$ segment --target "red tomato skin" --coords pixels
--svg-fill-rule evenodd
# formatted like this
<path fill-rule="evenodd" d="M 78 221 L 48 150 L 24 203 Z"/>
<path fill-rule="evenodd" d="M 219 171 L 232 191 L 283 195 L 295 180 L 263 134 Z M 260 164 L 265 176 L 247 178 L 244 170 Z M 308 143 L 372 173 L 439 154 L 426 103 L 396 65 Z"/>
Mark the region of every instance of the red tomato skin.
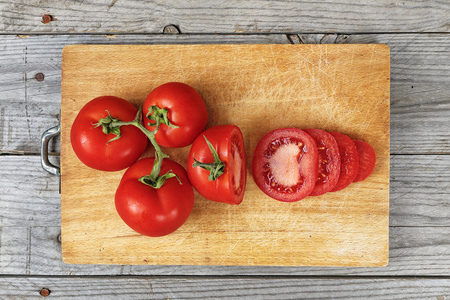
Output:
<path fill-rule="evenodd" d="M 113 134 L 104 134 L 101 127 L 94 128 L 95 124 L 102 118 L 108 117 L 108 110 L 113 117 L 125 121 L 131 121 L 135 119 L 137 111 L 133 104 L 121 98 L 112 96 L 102 96 L 94 99 L 87 103 L 80 111 L 72 124 L 70 137 L 72 147 L 76 155 L 84 164 L 91 168 L 103 171 L 118 171 L 126 168 L 138 160 L 145 150 L 147 146 L 147 137 L 136 127 L 129 125 L 121 127 L 121 137 L 120 139 L 107 143 L 116 136 Z"/>
<path fill-rule="evenodd" d="M 329 133 L 319 129 L 304 129 L 304 131 L 311 135 L 315 141 L 318 148 L 325 147 L 324 153 L 319 148 L 319 161 L 318 180 L 310 196 L 317 196 L 322 195 L 332 190 L 338 182 L 340 173 L 341 158 L 340 157 L 338 145 L 334 137 Z M 325 155 L 328 162 L 324 163 L 322 155 Z M 322 174 L 326 175 L 325 180 L 321 181 L 320 176 L 321 178 Z"/>
<path fill-rule="evenodd" d="M 263 136 L 258 143 L 255 149 L 252 161 L 252 175 L 256 184 L 265 194 L 274 199 L 284 202 L 296 202 L 310 195 L 310 194 L 314 188 L 317 177 L 318 169 L 318 152 L 316 144 L 313 138 L 303 130 L 296 128 L 281 128 L 272 131 Z M 290 137 L 300 140 L 304 144 L 300 160 L 299 169 L 300 174 L 303 179 L 303 183 L 295 193 L 289 193 L 281 191 L 271 187 L 266 181 L 264 177 L 264 166 L 268 160 L 264 157 L 264 152 L 268 145 L 274 140 L 280 139 L 285 137 Z"/>
<path fill-rule="evenodd" d="M 204 197 L 213 201 L 236 205 L 241 203 L 243 199 L 246 185 L 246 178 L 247 174 L 246 165 L 246 156 L 243 136 L 241 130 L 236 125 L 218 125 L 208 129 L 198 136 L 191 147 L 187 163 L 187 171 L 190 181 L 195 189 Z M 226 164 L 224 173 L 214 181 L 210 181 L 208 178 L 210 172 L 200 167 L 192 167 L 195 159 L 204 163 L 211 163 L 215 160 L 206 142 L 204 137 L 207 138 L 216 150 L 221 160 Z"/>
<path fill-rule="evenodd" d="M 358 173 L 353 182 L 357 182 L 362 181 L 369 177 L 373 171 L 375 167 L 376 161 L 376 154 L 374 150 L 371 145 L 363 141 L 359 140 L 353 140 L 357 149 L 358 153 L 359 167 Z"/>
<path fill-rule="evenodd" d="M 150 106 L 155 105 L 159 107 L 168 109 L 168 118 L 171 123 L 180 128 L 172 128 L 164 124 L 160 126 L 159 130 L 155 135 L 156 141 L 160 146 L 172 148 L 184 147 L 190 145 L 205 128 L 207 121 L 207 109 L 205 103 L 199 93 L 192 87 L 186 84 L 178 82 L 170 82 L 159 86 L 152 91 L 147 97 L 143 106 L 144 124 L 147 129 L 153 131 L 157 127 L 149 125 L 149 120 L 145 117 L 148 112 Z"/>
<path fill-rule="evenodd" d="M 160 174 L 164 174 L 171 170 L 178 176 L 182 183 L 181 185 L 176 177 L 167 179 L 161 188 L 155 189 L 138 181 L 140 177 L 150 174 L 155 160 L 154 158 L 143 158 L 132 165 L 124 174 L 116 191 L 115 198 L 115 206 L 119 215 L 128 226 L 135 231 L 143 235 L 154 237 L 160 237 L 174 232 L 186 222 L 193 208 L 194 200 L 194 193 L 184 168 L 177 163 L 167 159 L 163 160 Z"/>
<path fill-rule="evenodd" d="M 332 190 L 332 192 L 338 191 L 343 189 L 353 182 L 358 172 L 359 166 L 358 152 L 356 146 L 350 137 L 346 135 L 339 132 L 329 132 L 336 140 L 338 144 L 340 154 L 341 158 L 341 169 L 339 179 L 337 184 Z"/>

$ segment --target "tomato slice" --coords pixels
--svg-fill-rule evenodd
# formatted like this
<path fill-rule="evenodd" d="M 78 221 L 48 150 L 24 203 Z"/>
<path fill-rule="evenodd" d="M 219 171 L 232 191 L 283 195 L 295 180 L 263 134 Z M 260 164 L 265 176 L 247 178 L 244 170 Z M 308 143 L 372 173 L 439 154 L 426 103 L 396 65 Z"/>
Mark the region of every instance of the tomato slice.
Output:
<path fill-rule="evenodd" d="M 334 137 L 329 133 L 319 129 L 305 129 L 304 131 L 311 135 L 315 141 L 318 149 L 318 153 L 319 157 L 318 162 L 318 174 L 316 183 L 314 188 L 310 195 L 311 196 L 318 196 L 330 191 L 335 187 L 339 179 L 341 160 L 338 145 Z"/>
<path fill-rule="evenodd" d="M 289 202 L 299 201 L 307 196 L 312 192 L 317 178 L 318 166 L 318 150 L 314 139 L 304 131 L 296 128 L 281 128 L 267 133 L 258 143 L 255 149 L 252 162 L 252 173 L 255 183 L 264 193 L 273 198 L 280 201 Z"/>
<path fill-rule="evenodd" d="M 376 160 L 376 155 L 374 149 L 367 143 L 363 141 L 357 140 L 353 140 L 358 152 L 359 168 L 358 173 L 355 178 L 353 182 L 358 182 L 363 180 L 367 178 L 373 171 L 375 166 Z"/>
<path fill-rule="evenodd" d="M 192 146 L 188 158 L 187 167 L 187 171 L 190 181 L 196 190 L 204 197 L 213 201 L 231 204 L 240 204 L 243 200 L 246 183 L 246 159 L 244 142 L 242 134 L 238 126 L 232 125 L 219 125 L 207 129 L 202 134 L 197 137 Z M 209 148 L 206 139 L 209 141 L 217 153 L 219 158 L 225 165 L 223 173 L 214 180 L 209 180 L 210 171 L 199 166 L 193 166 L 195 160 L 205 164 L 211 164 L 215 161 L 212 152 Z"/>
<path fill-rule="evenodd" d="M 359 166 L 358 156 L 358 152 L 356 147 L 354 143 L 351 138 L 346 135 L 339 132 L 329 132 L 335 139 L 338 145 L 341 159 L 341 165 L 339 179 L 335 187 L 331 191 L 333 192 L 338 191 L 343 189 L 353 182 L 357 175 Z"/>

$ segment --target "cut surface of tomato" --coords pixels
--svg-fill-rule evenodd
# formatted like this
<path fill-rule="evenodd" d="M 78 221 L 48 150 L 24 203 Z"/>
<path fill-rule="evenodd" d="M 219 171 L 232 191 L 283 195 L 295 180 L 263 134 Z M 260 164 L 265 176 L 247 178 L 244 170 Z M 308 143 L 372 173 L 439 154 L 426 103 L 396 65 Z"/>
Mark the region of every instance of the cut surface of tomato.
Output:
<path fill-rule="evenodd" d="M 332 190 L 333 192 L 338 191 L 343 189 L 353 182 L 358 172 L 359 165 L 358 156 L 358 152 L 356 146 L 349 136 L 346 135 L 339 132 L 329 132 L 335 139 L 338 145 L 341 159 L 341 163 L 340 174 L 339 179 L 336 185 Z"/>
<path fill-rule="evenodd" d="M 264 193 L 273 198 L 280 201 L 289 202 L 299 201 L 309 195 L 313 189 L 317 178 L 318 164 L 318 152 L 316 144 L 312 137 L 302 130 L 295 128 L 281 128 L 270 132 L 261 138 L 255 149 L 252 162 L 252 175 L 256 184 Z"/>
<path fill-rule="evenodd" d="M 376 159 L 376 155 L 374 150 L 371 145 L 363 141 L 359 140 L 353 140 L 358 152 L 359 168 L 358 173 L 355 178 L 353 182 L 358 182 L 363 180 L 367 178 L 373 171 L 375 167 Z"/>
<path fill-rule="evenodd" d="M 318 153 L 319 157 L 318 162 L 318 171 L 317 180 L 314 188 L 310 195 L 313 196 L 317 196 L 322 195 L 332 190 L 336 185 L 339 179 L 341 161 L 338 144 L 333 136 L 327 132 L 319 129 L 304 129 L 304 131 L 311 135 L 315 141 L 318 149 Z"/>

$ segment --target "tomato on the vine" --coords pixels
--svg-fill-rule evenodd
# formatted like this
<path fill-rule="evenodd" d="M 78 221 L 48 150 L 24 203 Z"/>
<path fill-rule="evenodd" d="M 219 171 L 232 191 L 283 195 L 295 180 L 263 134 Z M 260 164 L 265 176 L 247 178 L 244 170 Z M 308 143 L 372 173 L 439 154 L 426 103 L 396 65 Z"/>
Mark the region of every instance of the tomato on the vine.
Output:
<path fill-rule="evenodd" d="M 186 84 L 178 82 L 170 82 L 159 86 L 150 92 L 145 101 L 143 106 L 144 124 L 147 129 L 152 131 L 158 129 L 155 137 L 157 142 L 160 146 L 174 148 L 183 147 L 191 144 L 205 128 L 207 121 L 207 108 L 200 94 L 192 87 Z"/>
<path fill-rule="evenodd" d="M 265 194 L 277 200 L 288 202 L 298 201 L 309 195 L 313 190 L 316 182 L 318 170 L 318 150 L 314 139 L 304 131 L 296 128 L 282 128 L 267 133 L 258 143 L 254 152 L 252 164 L 252 174 L 256 184 Z"/>
<path fill-rule="evenodd" d="M 318 162 L 318 171 L 317 180 L 314 188 L 310 195 L 311 196 L 316 196 L 324 194 L 332 190 L 339 180 L 341 160 L 338 145 L 334 137 L 329 133 L 319 129 L 303 129 L 315 140 L 318 150 L 319 157 Z"/>
<path fill-rule="evenodd" d="M 359 167 L 358 156 L 357 148 L 351 138 L 346 135 L 339 132 L 329 132 L 335 139 L 338 145 L 341 159 L 341 165 L 339 179 L 336 185 L 332 190 L 333 192 L 341 190 L 348 186 L 355 179 L 358 172 Z"/>
<path fill-rule="evenodd" d="M 162 160 L 160 173 L 166 173 L 173 172 L 177 177 L 168 178 L 160 188 L 154 188 L 138 180 L 149 174 L 152 169 L 155 162 L 155 158 L 144 158 L 133 164 L 124 174 L 116 191 L 115 198 L 115 203 L 116 209 L 121 218 L 130 228 L 139 233 L 147 236 L 156 237 L 163 236 L 172 233 L 184 224 L 187 220 L 192 210 L 194 202 L 194 192 L 184 168 L 177 163 L 166 158 Z"/>
<path fill-rule="evenodd" d="M 209 200 L 231 204 L 237 204 L 241 203 L 243 198 L 246 184 L 246 157 L 243 137 L 239 127 L 232 125 L 218 125 L 210 128 L 204 131 L 194 142 L 190 150 L 187 163 L 187 171 L 190 181 L 196 190 L 203 196 Z"/>
<path fill-rule="evenodd" d="M 358 173 L 354 181 L 355 182 L 361 181 L 367 178 L 373 171 L 375 167 L 376 159 L 376 155 L 374 150 L 371 145 L 363 141 L 359 140 L 352 140 L 356 146 L 358 153 L 359 168 Z"/>
<path fill-rule="evenodd" d="M 112 96 L 102 96 L 94 99 L 87 103 L 79 112 L 72 125 L 70 136 L 72 148 L 79 159 L 86 165 L 97 170 L 108 171 L 116 171 L 124 169 L 139 159 L 145 150 L 147 145 L 147 137 L 139 129 L 132 126 L 123 126 L 110 131 L 98 125 L 100 120 L 110 117 L 126 122 L 134 120 L 138 111 L 134 105 L 127 101 L 121 98 Z"/>

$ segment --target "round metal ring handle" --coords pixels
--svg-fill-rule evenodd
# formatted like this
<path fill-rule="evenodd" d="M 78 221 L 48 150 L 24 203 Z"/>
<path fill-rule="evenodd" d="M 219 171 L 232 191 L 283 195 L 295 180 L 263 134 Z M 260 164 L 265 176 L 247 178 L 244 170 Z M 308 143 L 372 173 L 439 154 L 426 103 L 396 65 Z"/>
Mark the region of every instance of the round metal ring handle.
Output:
<path fill-rule="evenodd" d="M 59 135 L 61 130 L 60 124 L 57 125 L 57 126 L 50 128 L 47 130 L 42 134 L 41 143 L 41 164 L 44 170 L 54 175 L 60 176 L 60 169 L 59 167 L 54 165 L 49 161 L 48 154 L 48 145 L 50 140 L 55 137 Z"/>

